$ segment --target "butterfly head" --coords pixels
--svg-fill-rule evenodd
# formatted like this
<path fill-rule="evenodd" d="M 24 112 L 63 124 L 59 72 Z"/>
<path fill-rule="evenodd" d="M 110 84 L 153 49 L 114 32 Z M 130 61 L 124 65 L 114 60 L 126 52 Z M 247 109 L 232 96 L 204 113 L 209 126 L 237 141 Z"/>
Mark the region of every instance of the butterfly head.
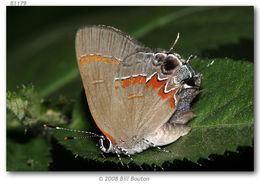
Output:
<path fill-rule="evenodd" d="M 189 62 L 193 57 L 192 55 L 187 61 L 183 59 L 182 59 L 180 55 L 176 53 L 170 54 L 164 52 L 160 52 L 155 54 L 153 65 L 155 66 L 159 66 L 161 74 L 168 76 L 173 78 L 174 84 L 179 85 L 181 85 L 186 84 L 192 87 L 200 86 L 200 82 L 197 80 L 200 75 L 195 73 L 194 69 L 191 66 Z"/>

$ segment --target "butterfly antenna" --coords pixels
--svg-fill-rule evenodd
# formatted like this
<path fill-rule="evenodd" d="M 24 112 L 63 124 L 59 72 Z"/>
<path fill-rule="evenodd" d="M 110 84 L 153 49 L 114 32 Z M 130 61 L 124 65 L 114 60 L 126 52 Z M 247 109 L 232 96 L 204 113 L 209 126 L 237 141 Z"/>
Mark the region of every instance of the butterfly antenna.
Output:
<path fill-rule="evenodd" d="M 61 130 L 73 132 L 79 133 L 88 134 L 92 135 L 94 137 L 103 138 L 103 136 L 90 132 L 86 131 L 79 130 L 73 129 L 64 128 L 56 126 L 55 126 L 48 124 L 46 124 L 42 125 L 46 128 L 49 127 L 47 128 L 52 128 L 57 130 Z"/>
<path fill-rule="evenodd" d="M 214 64 L 214 60 L 212 60 L 209 64 L 205 65 L 207 66 L 205 67 L 199 71 L 199 75 L 200 74 L 207 68 L 213 65 Z"/>
<path fill-rule="evenodd" d="M 75 137 L 68 136 L 64 137 L 64 140 L 78 140 L 87 139 L 91 137 L 95 137 L 93 136 L 85 136 Z"/>
<path fill-rule="evenodd" d="M 179 38 L 179 33 L 178 33 L 176 38 L 172 46 L 167 53 L 168 54 L 172 53 L 173 49 L 177 42 Z"/>
<path fill-rule="evenodd" d="M 186 62 L 187 64 L 190 63 L 191 60 L 197 57 L 198 56 L 194 55 L 191 54 L 188 58 Z"/>

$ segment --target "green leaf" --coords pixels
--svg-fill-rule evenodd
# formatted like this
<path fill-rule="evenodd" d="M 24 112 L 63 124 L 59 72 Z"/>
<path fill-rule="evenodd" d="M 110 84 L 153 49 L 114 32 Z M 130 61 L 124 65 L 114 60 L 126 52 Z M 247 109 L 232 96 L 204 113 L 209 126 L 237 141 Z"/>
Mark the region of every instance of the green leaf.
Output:
<path fill-rule="evenodd" d="M 49 145 L 41 138 L 36 138 L 26 143 L 19 143 L 13 140 L 9 139 L 7 141 L 7 163 L 6 167 L 7 171 L 47 171 L 48 169 L 49 164 L 52 160 L 51 161 L 50 149 Z"/>
<path fill-rule="evenodd" d="M 226 151 L 236 151 L 238 146 L 251 146 L 254 135 L 254 67 L 251 63 L 240 61 L 235 61 L 228 59 L 215 59 L 215 63 L 211 66 L 205 69 L 203 73 L 202 87 L 203 91 L 198 97 L 192 107 L 193 112 L 198 116 L 188 124 L 192 127 L 192 132 L 164 148 L 172 152 L 166 153 L 156 149 L 150 149 L 133 156 L 134 162 L 138 165 L 145 163 L 150 165 L 155 164 L 159 166 L 166 161 L 172 162 L 176 159 L 181 160 L 185 158 L 194 162 L 201 158 L 206 158 L 211 154 L 222 154 Z M 99 156 L 100 150 L 96 146 L 97 140 L 93 138 L 87 138 L 83 140 L 77 140 L 63 141 L 64 136 L 81 136 L 80 134 L 63 131 L 57 131 L 55 135 L 59 142 L 72 152 L 86 158 L 101 161 L 109 161 L 118 162 L 117 156 L 109 157 L 105 159 Z M 85 130 L 98 132 L 87 108 L 85 96 L 83 94 L 79 99 L 73 114 L 73 120 L 76 124 L 73 127 L 82 129 L 82 126 L 86 125 Z M 210 60 L 194 59 L 192 63 L 197 72 L 211 62 Z M 126 157 L 123 162 L 128 163 L 130 160 Z"/>
<path fill-rule="evenodd" d="M 254 7 L 228 7 L 7 7 L 7 115 L 7 130 L 21 128 L 21 123 L 25 126 L 40 125 L 46 122 L 60 125 L 64 122 L 68 123 L 67 119 L 63 118 L 64 114 L 70 117 L 70 109 L 65 108 L 66 100 L 57 107 L 46 104 L 46 97 L 56 101 L 62 95 L 69 99 L 76 99 L 82 88 L 82 83 L 80 78 L 75 55 L 75 35 L 78 27 L 88 24 L 100 24 L 113 26 L 125 32 L 139 40 L 151 48 L 160 48 L 169 49 L 179 31 L 181 37 L 175 48 L 177 52 L 186 57 L 195 52 L 202 57 L 221 57 L 253 62 L 254 16 Z M 244 145 L 251 143 L 253 126 L 248 122 L 253 120 L 253 94 L 253 90 L 250 92 L 246 83 L 252 77 L 248 74 L 244 76 L 241 72 L 247 64 L 243 62 L 232 61 L 232 63 L 241 63 L 241 67 L 237 66 L 233 68 L 227 67 L 236 72 L 212 73 L 213 77 L 206 76 L 216 65 L 207 69 L 204 74 L 203 84 L 204 90 L 194 104 L 193 109 L 198 117 L 189 124 L 193 126 L 191 133 L 187 137 L 196 138 L 204 130 L 215 130 L 213 124 L 215 120 L 232 128 L 239 127 L 245 134 L 237 133 L 238 135 L 247 136 L 249 140 L 244 139 Z M 73 111 L 71 128 L 99 131 L 90 116 L 83 94 L 77 101 L 76 107 Z M 78 153 L 84 157 L 94 151 L 90 158 L 95 159 L 99 151 L 95 146 L 96 141 L 92 139 L 89 141 L 69 141 L 76 148 L 70 147 L 73 153 Z M 15 87 L 24 83 L 32 83 L 37 90 L 27 97 Z M 207 148 L 209 152 L 203 154 L 219 152 L 243 144 L 241 138 L 236 144 L 224 145 L 224 149 L 220 150 L 211 145 L 213 149 Z M 185 156 L 195 161 L 196 155 L 192 156 L 188 149 L 183 147 L 177 148 L 178 144 L 186 138 L 181 138 L 178 142 L 166 148 L 175 148 L 186 152 Z M 194 65 L 201 70 L 209 61 L 198 60 L 199 64 Z M 237 81 L 236 74 L 241 82 L 239 91 L 231 82 Z M 143 156 L 136 155 L 135 162 L 140 165 Z M 227 93 L 223 89 L 228 82 L 232 85 Z M 219 84 L 220 74 L 228 80 L 222 81 L 224 85 Z M 222 107 L 210 108 L 211 104 L 216 106 L 219 102 Z M 157 150 L 150 150 L 143 153 L 157 153 Z M 60 131 L 60 139 L 67 134 Z M 68 145 L 68 141 L 60 140 L 62 144 Z M 205 123 L 213 126 L 201 128 Z M 245 127 L 244 123 L 248 123 L 248 131 Z M 177 159 L 182 159 L 175 151 Z M 236 141 L 233 135 L 229 140 Z M 220 63 L 224 63 L 224 59 L 219 59 Z M 225 133 L 217 132 L 221 135 L 228 135 Z M 214 94 L 219 92 L 220 98 Z M 236 91 L 231 93 L 231 87 Z M 27 22 L 20 22 L 23 18 Z M 245 94 L 246 90 L 252 94 Z M 205 104 L 210 107 L 204 109 Z M 237 114 L 232 115 L 230 110 Z M 117 162 L 117 157 L 112 159 Z M 237 102 L 241 105 L 232 104 Z M 211 80 L 210 84 L 205 82 Z M 163 156 L 168 154 L 157 154 Z M 253 70 L 249 72 L 253 75 Z M 157 165 L 162 160 L 158 160 Z M 62 121 L 59 120 L 61 115 Z M 229 142 L 227 139 L 225 144 Z M 105 160 L 97 158 L 101 161 Z"/>
<path fill-rule="evenodd" d="M 17 85 L 24 83 L 33 83 L 42 98 L 50 96 L 55 97 L 61 94 L 73 99 L 77 96 L 82 85 L 77 65 L 75 54 L 75 45 L 74 41 L 77 28 L 83 25 L 90 24 L 102 24 L 116 27 L 143 42 L 145 45 L 154 49 L 159 48 L 169 49 L 179 31 L 180 38 L 175 50 L 185 57 L 195 52 L 207 57 L 217 57 L 215 53 L 225 57 L 234 56 L 238 56 L 242 59 L 249 54 L 252 56 L 254 31 L 254 11 L 253 7 L 213 7 L 202 6 L 204 7 L 7 7 L 8 36 L 7 55 L 7 90 L 14 91 Z M 242 38 L 247 39 L 253 43 L 239 43 Z M 221 46 L 229 46 L 229 50 L 218 51 Z M 21 23 L 20 19 L 26 19 L 26 22 Z M 211 56 L 207 53 L 215 55 Z"/>
<path fill-rule="evenodd" d="M 34 86 L 30 85 L 26 86 L 24 85 L 16 90 L 18 91 L 16 92 L 7 92 L 7 100 L 6 105 L 9 110 L 8 111 L 7 124 L 8 128 L 15 126 L 17 126 L 17 121 L 21 123 L 23 126 L 27 127 L 37 125 L 42 125 L 45 123 L 50 123 L 63 124 L 67 123 L 66 117 L 62 114 L 60 110 L 58 111 L 52 108 L 50 107 L 52 106 L 47 107 L 44 105 L 45 103 L 44 99 L 41 99 L 35 90 Z M 12 117 L 16 115 L 16 118 Z M 12 114 L 9 113 L 11 110 Z"/>

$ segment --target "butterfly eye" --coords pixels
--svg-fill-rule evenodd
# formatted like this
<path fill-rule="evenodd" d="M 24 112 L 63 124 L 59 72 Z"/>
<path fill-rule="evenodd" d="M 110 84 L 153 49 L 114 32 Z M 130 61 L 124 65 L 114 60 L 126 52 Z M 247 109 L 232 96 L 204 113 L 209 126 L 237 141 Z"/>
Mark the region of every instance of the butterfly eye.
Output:
<path fill-rule="evenodd" d="M 172 56 L 167 56 L 169 57 L 166 57 L 164 62 L 162 66 L 161 65 L 161 70 L 163 74 L 170 74 L 174 69 L 180 65 L 180 64 L 177 58 Z"/>
<path fill-rule="evenodd" d="M 195 87 L 196 86 L 195 83 L 195 79 L 194 78 L 190 78 L 183 81 L 185 82 L 185 83 L 190 86 Z"/>
<path fill-rule="evenodd" d="M 155 55 L 155 59 L 154 59 L 153 63 L 155 66 L 159 66 L 159 65 L 163 64 L 164 58 L 165 60 L 165 55 L 160 53 Z"/>

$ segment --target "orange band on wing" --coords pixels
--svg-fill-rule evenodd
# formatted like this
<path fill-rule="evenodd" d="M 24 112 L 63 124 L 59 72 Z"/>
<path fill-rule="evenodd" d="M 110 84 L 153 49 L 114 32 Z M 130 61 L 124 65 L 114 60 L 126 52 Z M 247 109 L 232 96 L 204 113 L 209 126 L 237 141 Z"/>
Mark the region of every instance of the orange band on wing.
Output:
<path fill-rule="evenodd" d="M 116 141 L 111 135 L 107 133 L 103 130 L 102 129 L 98 124 L 95 118 L 94 117 L 94 116 L 91 111 L 91 109 L 89 109 L 92 116 L 97 126 L 102 133 L 109 139 L 114 143 L 116 143 Z"/>
<path fill-rule="evenodd" d="M 178 88 L 176 88 L 171 91 L 167 93 L 164 92 L 165 86 L 167 85 L 165 85 L 162 87 L 161 88 L 158 93 L 159 97 L 160 95 L 162 99 L 168 98 L 169 96 L 169 101 L 170 105 L 173 110 L 175 109 L 175 103 L 174 94 L 176 93 L 177 89 Z"/>
<path fill-rule="evenodd" d="M 175 101 L 173 97 L 172 96 L 169 100 L 170 105 L 173 110 L 175 109 Z"/>
<path fill-rule="evenodd" d="M 134 77 L 131 78 L 131 82 L 133 85 L 137 83 L 142 84 L 144 84 L 146 81 L 146 77 L 142 76 L 138 75 L 140 76 Z"/>
<path fill-rule="evenodd" d="M 139 84 L 144 84 L 146 81 L 146 77 L 141 76 L 141 81 L 140 79 Z"/>
<path fill-rule="evenodd" d="M 120 80 L 115 80 L 115 83 L 114 88 L 117 89 L 119 88 L 120 84 Z"/>
<path fill-rule="evenodd" d="M 169 103 L 172 109 L 175 109 L 175 101 L 174 96 L 177 90 L 177 88 L 173 89 L 175 87 L 170 87 L 171 91 L 167 90 L 165 90 L 169 92 L 164 92 L 165 89 L 168 89 L 164 87 L 167 86 L 166 83 L 168 80 L 169 79 L 159 80 L 158 75 L 156 72 L 147 82 L 145 86 L 145 88 L 149 88 L 151 86 L 153 87 L 151 88 L 156 90 L 156 89 L 160 88 L 159 92 L 158 90 L 158 95 L 163 99 L 169 98 Z M 120 81 L 121 83 L 122 88 L 125 88 L 131 85 L 131 84 L 134 85 L 138 83 L 140 84 L 144 84 L 146 81 L 146 77 L 140 75 L 135 77 L 131 77 L 121 80 L 116 80 L 115 83 L 115 87 L 113 88 L 118 89 L 120 86 Z M 133 93 L 128 95 L 128 100 L 131 100 L 137 98 L 141 98 L 145 97 L 141 94 L 135 93 Z"/>
<path fill-rule="evenodd" d="M 121 80 L 122 84 L 122 88 L 125 88 L 132 84 L 133 85 L 138 84 L 136 83 L 143 84 L 146 82 L 146 77 L 140 76 L 136 76 L 138 77 L 130 77 L 126 79 Z M 118 84 L 115 88 L 117 88 L 115 89 L 119 88 Z"/>
<path fill-rule="evenodd" d="M 134 94 L 129 94 L 128 96 L 128 100 L 131 100 L 137 98 L 143 98 L 144 96 L 142 94 L 138 93 L 132 93 Z"/>
<path fill-rule="evenodd" d="M 164 80 L 160 81 L 156 78 L 158 77 L 157 73 L 154 75 L 153 76 L 146 84 L 145 87 L 147 88 L 151 87 L 149 86 L 152 85 L 152 89 L 157 89 L 164 85 L 167 81 L 168 80 Z"/>
<path fill-rule="evenodd" d="M 112 58 L 115 65 L 118 65 L 116 66 L 120 65 L 120 61 L 116 60 L 118 59 Z"/>
<path fill-rule="evenodd" d="M 116 141 L 111 135 L 107 133 L 103 130 L 102 129 L 98 124 L 91 110 L 92 109 L 89 109 L 93 119 L 94 119 L 95 122 L 100 131 L 109 139 L 114 143 L 116 143 Z M 87 97 L 87 101 L 88 101 L 89 95 L 89 93 L 87 89 L 85 89 L 86 97 Z M 83 79 L 83 83 L 86 83 L 84 81 Z"/>
<path fill-rule="evenodd" d="M 131 81 L 130 83 L 130 78 L 122 80 L 122 88 L 124 88 L 130 85 Z"/>
<path fill-rule="evenodd" d="M 120 61 L 113 57 L 105 57 L 101 55 L 91 55 L 89 56 L 84 56 L 80 58 L 79 62 L 80 64 L 85 63 L 97 61 L 107 63 L 107 64 L 111 63 L 118 66 L 119 64 L 120 66 Z"/>
<path fill-rule="evenodd" d="M 97 123 L 95 119 L 94 120 L 97 126 L 100 130 L 106 137 L 109 138 L 113 143 L 116 143 L 115 139 L 110 135 L 102 130 Z M 93 115 L 92 115 L 93 116 Z M 94 117 L 93 118 L 94 118 Z"/>
<path fill-rule="evenodd" d="M 141 76 L 136 76 L 138 77 L 133 77 L 131 78 L 131 82 L 133 85 L 140 82 L 141 78 Z"/>
<path fill-rule="evenodd" d="M 145 96 L 139 96 L 138 95 L 134 96 L 127 99 L 130 100 L 137 98 L 143 98 Z"/>
<path fill-rule="evenodd" d="M 172 90 L 173 91 L 171 91 L 167 93 L 164 92 L 165 87 L 166 85 L 162 87 L 161 88 L 158 93 L 158 95 L 162 97 L 162 99 L 164 99 L 168 97 L 172 97 L 175 93 L 177 90 L 177 88 Z"/>
<path fill-rule="evenodd" d="M 162 99 L 164 99 L 168 97 L 169 95 L 164 93 L 164 88 L 166 86 L 161 87 L 158 93 L 158 95 L 162 97 Z"/>

